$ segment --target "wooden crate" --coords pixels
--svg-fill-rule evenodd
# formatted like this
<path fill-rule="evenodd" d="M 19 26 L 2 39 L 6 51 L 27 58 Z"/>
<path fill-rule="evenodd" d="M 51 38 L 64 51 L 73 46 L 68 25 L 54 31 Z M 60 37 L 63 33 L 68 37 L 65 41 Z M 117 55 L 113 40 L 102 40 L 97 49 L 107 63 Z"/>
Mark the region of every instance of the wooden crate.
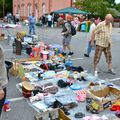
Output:
<path fill-rule="evenodd" d="M 4 40 L 4 36 L 0 36 L 0 41 Z"/>

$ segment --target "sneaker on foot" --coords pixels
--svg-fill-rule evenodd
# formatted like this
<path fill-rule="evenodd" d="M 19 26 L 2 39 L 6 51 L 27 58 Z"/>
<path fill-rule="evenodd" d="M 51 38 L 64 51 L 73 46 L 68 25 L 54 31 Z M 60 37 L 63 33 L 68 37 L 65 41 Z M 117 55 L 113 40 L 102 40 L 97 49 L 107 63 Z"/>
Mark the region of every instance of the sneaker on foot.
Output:
<path fill-rule="evenodd" d="M 94 76 L 97 77 L 98 77 L 98 71 L 96 69 L 94 72 Z"/>
<path fill-rule="evenodd" d="M 68 55 L 73 55 L 74 53 L 73 52 L 69 52 Z"/>
<path fill-rule="evenodd" d="M 116 75 L 116 73 L 112 70 L 114 69 L 109 69 L 108 72 L 109 74 Z"/>
<path fill-rule="evenodd" d="M 89 55 L 88 54 L 84 54 L 85 57 L 89 57 Z"/>

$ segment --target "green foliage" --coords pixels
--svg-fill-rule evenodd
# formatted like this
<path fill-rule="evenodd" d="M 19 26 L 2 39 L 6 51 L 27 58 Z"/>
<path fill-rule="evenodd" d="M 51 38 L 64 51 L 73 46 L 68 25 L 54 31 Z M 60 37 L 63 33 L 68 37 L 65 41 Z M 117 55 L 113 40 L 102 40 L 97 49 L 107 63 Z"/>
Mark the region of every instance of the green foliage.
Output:
<path fill-rule="evenodd" d="M 118 4 L 114 7 L 120 12 L 120 4 Z"/>
<path fill-rule="evenodd" d="M 115 4 L 115 0 L 107 0 L 108 4 L 109 2 L 109 7 L 112 8 L 114 8 Z"/>
<path fill-rule="evenodd" d="M 115 17 L 119 15 L 119 12 L 114 8 L 108 8 L 108 12 L 114 16 L 112 17 Z"/>
<path fill-rule="evenodd" d="M 83 0 L 83 2 L 80 1 L 82 0 L 76 0 L 75 6 L 76 6 L 83 9 L 84 10 L 89 12 L 93 15 L 99 15 L 101 18 L 105 18 L 103 17 L 108 13 L 114 14 L 114 15 L 116 14 L 112 11 L 114 10 L 109 11 L 108 8 L 114 8 L 116 4 L 115 5 L 115 0 Z M 116 7 L 120 9 L 120 6 Z"/>
<path fill-rule="evenodd" d="M 5 15 L 9 12 L 13 13 L 12 12 L 12 0 L 4 0 L 5 2 Z M 0 0 L 0 17 L 2 17 L 3 7 L 3 0 Z"/>

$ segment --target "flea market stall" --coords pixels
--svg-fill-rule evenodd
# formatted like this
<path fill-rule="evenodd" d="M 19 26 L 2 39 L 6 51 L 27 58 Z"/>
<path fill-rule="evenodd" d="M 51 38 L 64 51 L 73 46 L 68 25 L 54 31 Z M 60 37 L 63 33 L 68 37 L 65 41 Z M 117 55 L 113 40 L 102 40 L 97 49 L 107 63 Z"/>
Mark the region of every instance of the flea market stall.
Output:
<path fill-rule="evenodd" d="M 34 109 L 38 111 L 38 115 L 35 115 L 35 120 L 43 119 L 44 120 L 56 120 L 60 118 L 62 120 L 74 120 L 81 119 L 86 120 L 88 118 L 91 120 L 95 119 L 96 120 L 100 119 L 103 120 L 105 119 L 108 120 L 112 118 L 116 119 L 116 117 L 113 113 L 113 111 L 117 111 L 118 109 L 119 108 L 114 106 L 119 106 L 120 93 L 120 89 L 116 86 L 99 79 L 91 74 L 86 72 L 82 66 L 74 66 L 70 58 L 66 58 L 59 53 L 57 47 L 57 53 L 55 48 L 51 44 L 51 48 L 49 48 L 49 52 L 46 57 L 46 55 L 43 51 L 47 51 L 48 53 L 48 49 L 44 49 L 41 53 L 39 57 L 40 58 L 35 59 L 34 57 L 29 59 L 16 61 L 16 70 L 18 74 L 16 75 L 21 78 L 21 82 L 16 85 L 16 86 L 21 93 L 25 98 L 30 106 L 34 108 Z M 53 52 L 54 50 L 54 55 L 53 53 L 50 57 L 51 50 Z"/>

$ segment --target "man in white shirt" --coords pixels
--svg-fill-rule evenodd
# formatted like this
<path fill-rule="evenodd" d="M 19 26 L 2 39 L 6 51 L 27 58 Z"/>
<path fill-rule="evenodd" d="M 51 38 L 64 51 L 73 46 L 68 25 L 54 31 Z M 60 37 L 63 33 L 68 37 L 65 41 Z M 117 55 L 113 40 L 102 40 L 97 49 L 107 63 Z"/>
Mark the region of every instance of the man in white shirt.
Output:
<path fill-rule="evenodd" d="M 88 40 L 90 40 L 88 42 L 87 53 L 83 55 L 86 57 L 89 57 L 90 54 L 92 49 L 95 49 L 96 44 L 94 44 L 94 48 L 91 47 L 91 40 L 92 32 L 95 28 L 96 27 L 95 23 L 95 19 L 93 18 L 90 19 L 91 24 L 90 29 L 88 36 Z"/>
<path fill-rule="evenodd" d="M 48 27 L 51 27 L 52 23 L 52 19 L 53 19 L 52 15 L 49 14 L 48 17 Z"/>

